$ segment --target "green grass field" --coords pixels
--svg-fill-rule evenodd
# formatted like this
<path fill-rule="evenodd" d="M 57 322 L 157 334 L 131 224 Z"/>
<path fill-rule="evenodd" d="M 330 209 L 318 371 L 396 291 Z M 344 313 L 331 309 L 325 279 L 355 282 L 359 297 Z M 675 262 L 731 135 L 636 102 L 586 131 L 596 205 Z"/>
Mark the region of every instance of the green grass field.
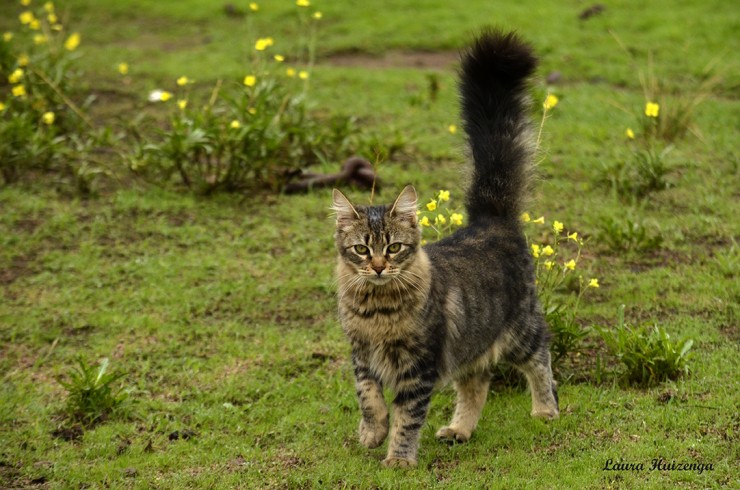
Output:
<path fill-rule="evenodd" d="M 422 437 L 418 468 L 404 471 L 382 468 L 384 449 L 366 450 L 356 438 L 359 419 L 348 347 L 337 321 L 330 189 L 292 197 L 256 192 L 206 197 L 141 184 L 119 169 L 94 198 L 78 199 L 43 177 L 0 188 L 0 488 L 738 488 L 740 452 L 739 204 L 740 46 L 740 10 L 725 1 L 606 2 L 603 12 L 580 21 L 586 2 L 402 1 L 338 2 L 314 0 L 310 9 L 323 12 L 309 94 L 317 112 L 355 116 L 361 126 L 390 138 L 402 135 L 405 149 L 378 167 L 384 185 L 376 200 L 390 200 L 408 182 L 424 197 L 448 188 L 457 204 L 463 200 L 466 164 L 462 134 L 447 131 L 451 123 L 460 126 L 455 85 L 456 52 L 483 24 L 515 29 L 534 44 L 542 60 L 533 92 L 538 108 L 548 89 L 560 98 L 544 125 L 532 214 L 558 220 L 589 239 L 580 267 L 584 276 L 599 278 L 600 288 L 583 297 L 579 323 L 613 328 L 622 303 L 630 324 L 657 323 L 677 338 L 694 338 L 689 376 L 646 389 L 620 383 L 616 365 L 593 335 L 558 370 L 561 419 L 547 423 L 530 418 L 530 395 L 517 383 L 496 382 L 477 431 L 468 444 L 448 446 L 435 441 L 434 432 L 450 418 L 455 395 L 449 387 L 435 395 Z M 172 89 L 181 74 L 196 79 L 193 90 L 207 95 L 218 79 L 237 85 L 246 74 L 254 35 L 274 37 L 278 49 L 293 53 L 301 43 L 294 1 L 263 1 L 256 16 L 228 16 L 221 3 L 190 0 L 171 2 L 69 0 L 56 6 L 81 35 L 80 62 L 85 90 L 98 96 L 90 111 L 99 123 L 129 119 L 142 110 L 149 89 Z M 662 112 L 700 94 L 703 80 L 718 79 L 691 117 L 691 131 L 675 141 L 665 159 L 667 187 L 642 197 L 617 196 L 605 181 L 606 168 L 631 154 L 624 130 L 639 127 L 646 101 L 640 74 L 648 78 L 649 69 L 663 87 Z M 59 434 L 67 392 L 56 379 L 67 375 L 79 355 L 91 363 L 109 357 L 111 367 L 127 374 L 118 384 L 131 392 L 121 414 L 74 435 Z M 661 242 L 643 251 L 639 239 L 627 233 L 625 251 L 610 245 L 609 221 L 626 226 L 636 222 Z M 17 29 L 18 1 L 0 0 L 0 32 Z M 705 464 L 706 470 L 649 469 L 657 461 Z M 618 463 L 643 464 L 644 470 L 604 470 Z M 439 97 L 429 100 L 429 76 L 439 80 Z M 132 68 L 125 80 L 115 70 L 122 60 Z M 366 203 L 370 194 L 348 190 L 351 198 Z M 559 82 L 546 87 L 545 78 L 557 70 Z M 319 171 L 334 171 L 340 162 L 328 162 Z M 248 12 L 248 2 L 233 2 L 237 9 Z"/>

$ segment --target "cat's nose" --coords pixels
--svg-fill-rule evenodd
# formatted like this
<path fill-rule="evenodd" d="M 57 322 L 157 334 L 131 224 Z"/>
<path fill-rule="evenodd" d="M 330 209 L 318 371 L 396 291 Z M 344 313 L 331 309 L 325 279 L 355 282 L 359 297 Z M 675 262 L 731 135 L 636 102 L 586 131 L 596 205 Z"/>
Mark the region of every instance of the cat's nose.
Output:
<path fill-rule="evenodd" d="M 380 276 L 385 268 L 385 266 L 379 266 L 373 265 L 372 268 L 378 275 L 379 276 Z"/>

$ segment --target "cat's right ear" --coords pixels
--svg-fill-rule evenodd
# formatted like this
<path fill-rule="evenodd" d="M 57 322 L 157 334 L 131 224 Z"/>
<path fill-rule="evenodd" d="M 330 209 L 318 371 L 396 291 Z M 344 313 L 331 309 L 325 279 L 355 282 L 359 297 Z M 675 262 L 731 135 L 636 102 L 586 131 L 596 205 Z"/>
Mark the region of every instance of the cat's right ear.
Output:
<path fill-rule="evenodd" d="M 336 223 L 338 228 L 350 225 L 356 220 L 360 218 L 359 214 L 346 196 L 342 192 L 337 189 L 333 189 L 333 203 L 332 208 L 336 213 Z"/>

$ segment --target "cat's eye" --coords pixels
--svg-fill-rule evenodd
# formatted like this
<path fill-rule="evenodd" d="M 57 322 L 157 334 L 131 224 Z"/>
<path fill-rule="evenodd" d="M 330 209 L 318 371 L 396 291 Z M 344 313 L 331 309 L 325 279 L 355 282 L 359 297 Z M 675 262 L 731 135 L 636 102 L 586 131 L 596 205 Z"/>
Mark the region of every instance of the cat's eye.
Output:
<path fill-rule="evenodd" d="M 390 253 L 396 253 L 400 251 L 402 246 L 402 244 L 398 242 L 391 244 L 387 247 L 387 252 Z"/>
<path fill-rule="evenodd" d="M 368 247 L 364 245 L 359 244 L 354 246 L 355 252 L 361 255 L 365 255 L 369 253 L 369 251 Z"/>

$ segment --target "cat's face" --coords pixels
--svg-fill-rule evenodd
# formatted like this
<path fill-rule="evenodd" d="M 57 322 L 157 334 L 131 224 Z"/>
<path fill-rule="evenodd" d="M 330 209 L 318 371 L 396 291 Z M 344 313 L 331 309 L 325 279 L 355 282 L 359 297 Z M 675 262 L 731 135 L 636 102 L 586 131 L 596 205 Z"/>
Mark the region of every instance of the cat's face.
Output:
<path fill-rule="evenodd" d="M 335 239 L 340 258 L 348 267 L 349 273 L 354 273 L 357 281 L 366 281 L 376 285 L 388 283 L 395 277 L 400 278 L 414 259 L 420 244 L 421 232 L 417 222 L 417 196 L 413 187 L 407 185 L 391 206 L 354 206 L 338 189 L 333 192 L 333 208 L 337 214 Z"/>

